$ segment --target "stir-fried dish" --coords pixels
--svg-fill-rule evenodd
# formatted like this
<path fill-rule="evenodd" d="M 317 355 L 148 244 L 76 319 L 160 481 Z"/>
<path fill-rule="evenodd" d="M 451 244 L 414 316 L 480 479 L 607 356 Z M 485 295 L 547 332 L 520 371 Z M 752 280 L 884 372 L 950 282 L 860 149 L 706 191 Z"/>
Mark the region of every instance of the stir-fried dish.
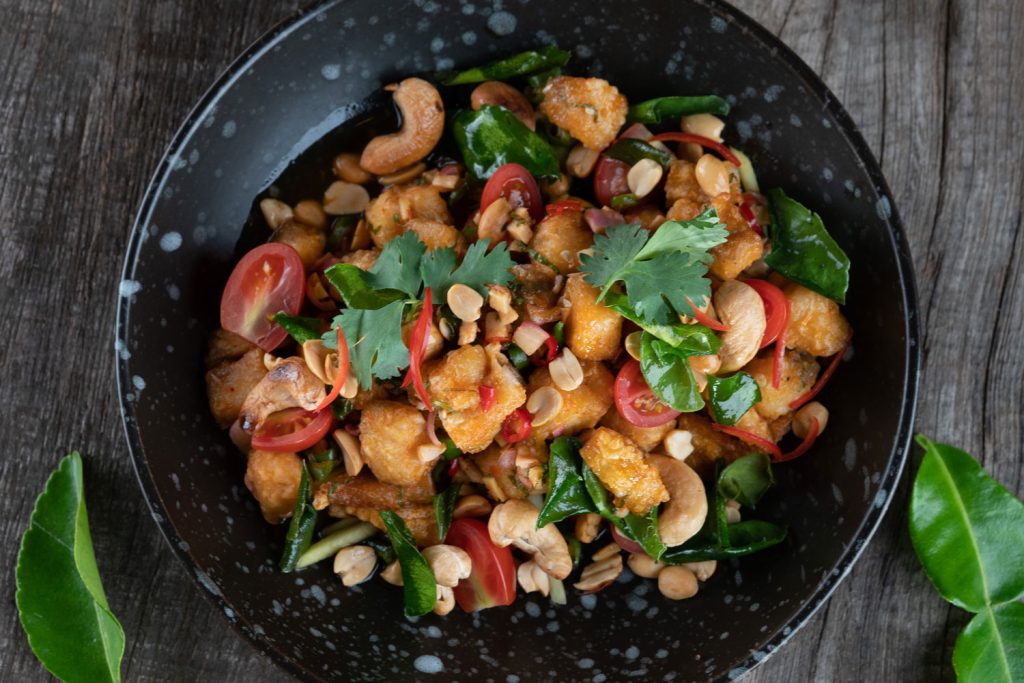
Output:
<path fill-rule="evenodd" d="M 785 520 L 753 520 L 750 511 L 773 484 L 772 466 L 807 454 L 828 423 L 828 410 L 814 399 L 836 369 L 852 337 L 842 312 L 850 263 L 815 214 L 777 188 L 762 193 L 748 157 L 722 140 L 729 103 L 718 96 L 670 96 L 634 103 L 605 79 L 564 75 L 568 55 L 553 46 L 473 69 L 387 85 L 401 117 L 398 130 L 372 138 L 360 149 L 339 149 L 331 170 L 336 179 L 293 204 L 269 193 L 258 202 L 269 239 L 238 261 L 221 297 L 221 325 L 209 342 L 206 377 L 212 414 L 247 458 L 245 482 L 269 524 L 286 523 L 281 570 L 292 571 L 329 558 L 346 587 L 379 577 L 402 587 L 408 615 L 510 605 L 519 588 L 565 603 L 567 582 L 578 592 L 598 592 L 629 567 L 671 599 L 691 598 L 722 561 L 772 547 L 786 539 Z"/>

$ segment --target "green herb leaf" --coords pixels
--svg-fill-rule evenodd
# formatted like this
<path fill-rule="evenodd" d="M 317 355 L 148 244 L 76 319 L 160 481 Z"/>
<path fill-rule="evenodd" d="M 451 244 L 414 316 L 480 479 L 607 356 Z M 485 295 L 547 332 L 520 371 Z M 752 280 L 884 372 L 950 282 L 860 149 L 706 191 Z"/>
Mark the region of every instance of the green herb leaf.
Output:
<path fill-rule="evenodd" d="M 708 376 L 708 396 L 714 417 L 717 422 L 724 425 L 733 425 L 751 408 L 762 399 L 758 384 L 750 374 L 741 371 L 730 376 L 722 378 L 711 375 Z"/>
<path fill-rule="evenodd" d="M 629 122 L 650 123 L 660 123 L 667 119 L 676 119 L 682 116 L 704 113 L 709 113 L 720 117 L 728 115 L 730 108 L 727 102 L 721 97 L 710 95 L 708 96 L 671 96 L 652 99 L 637 103 L 629 108 L 628 117 Z"/>
<path fill-rule="evenodd" d="M 784 541 L 788 533 L 788 528 L 770 522 L 757 520 L 745 520 L 728 526 L 729 544 L 723 545 L 707 535 L 700 533 L 682 545 L 669 549 L 660 559 L 664 564 L 682 564 L 710 560 L 723 560 L 748 555 L 771 547 Z"/>
<path fill-rule="evenodd" d="M 368 282 L 368 273 L 354 265 L 348 264 L 336 264 L 325 270 L 324 274 L 330 283 L 340 292 L 346 303 L 350 308 L 369 310 L 379 309 L 393 302 L 407 299 L 409 295 L 396 289 L 373 289 Z"/>
<path fill-rule="evenodd" d="M 538 529 L 552 523 L 561 521 L 571 516 L 596 511 L 594 504 L 588 494 L 583 481 L 581 469 L 583 465 L 579 455 L 580 441 L 571 437 L 559 437 L 551 445 L 549 450 L 547 494 L 536 525 Z"/>
<path fill-rule="evenodd" d="M 345 309 L 333 319 L 332 330 L 325 333 L 321 339 L 328 348 L 337 349 L 337 338 L 336 327 L 340 324 L 348 344 L 351 367 L 361 387 L 367 390 L 372 386 L 372 378 L 385 379 L 396 377 L 410 364 L 408 350 L 402 341 L 401 332 L 402 319 L 405 306 L 404 301 L 396 301 L 376 310 Z"/>
<path fill-rule="evenodd" d="M 455 268 L 455 253 L 449 249 L 440 249 L 430 252 L 423 259 L 422 268 L 422 278 L 426 286 L 431 287 L 434 301 L 444 302 L 448 289 L 455 283 L 463 284 L 474 289 L 487 298 L 487 284 L 507 285 L 514 278 L 510 269 L 516 264 L 511 258 L 506 243 L 499 244 L 489 251 L 490 240 L 480 240 L 470 245 L 461 263 Z"/>
<path fill-rule="evenodd" d="M 1024 504 L 988 475 L 970 455 L 952 446 L 934 443 L 920 434 L 916 440 L 925 450 L 925 455 L 914 481 L 910 504 L 910 533 L 913 546 L 927 574 L 941 596 L 956 605 L 976 613 L 989 606 L 1020 599 L 1024 591 Z"/>
<path fill-rule="evenodd" d="M 718 479 L 717 488 L 718 495 L 722 498 L 736 500 L 742 505 L 753 508 L 774 482 L 770 458 L 765 454 L 758 453 L 740 457 L 724 468 Z"/>
<path fill-rule="evenodd" d="M 647 384 L 658 398 L 676 410 L 683 412 L 694 412 L 704 407 L 704 401 L 701 395 L 688 360 L 688 355 L 647 332 L 641 334 L 640 357 L 640 366 Z"/>
<path fill-rule="evenodd" d="M 285 539 L 285 545 L 279 565 L 281 571 L 287 573 L 295 569 L 300 557 L 310 546 L 316 521 L 317 514 L 311 503 L 311 493 L 310 478 L 306 467 L 303 462 L 298 493 L 292 516 Z"/>
<path fill-rule="evenodd" d="M 769 266 L 789 278 L 844 305 L 849 281 L 850 260 L 827 232 L 819 216 L 798 202 L 790 198 L 780 189 L 773 189 L 767 193 L 772 217 L 770 229 L 773 250 L 763 259 Z"/>
<path fill-rule="evenodd" d="M 623 193 L 612 197 L 609 201 L 609 206 L 616 211 L 632 208 L 640 204 L 640 198 L 633 193 Z"/>
<path fill-rule="evenodd" d="M 1024 604 L 1016 601 L 991 608 L 986 607 L 973 618 L 957 639 L 953 653 L 953 662 L 959 683 L 1011 683 L 1024 680 Z"/>
<path fill-rule="evenodd" d="M 637 224 L 612 227 L 603 235 L 596 236 L 592 255 L 581 254 L 581 267 L 587 281 L 602 289 L 602 300 L 617 281 L 624 281 L 629 306 L 639 318 L 650 323 L 663 324 L 678 323 L 678 314 L 691 315 L 693 310 L 689 302 L 701 305 L 710 294 L 710 282 L 706 277 L 707 265 L 712 259 L 709 249 L 725 241 L 727 233 L 714 210 L 710 209 L 688 222 L 667 221 L 651 236 Z"/>
<path fill-rule="evenodd" d="M 631 166 L 643 159 L 650 159 L 661 165 L 664 169 L 668 169 L 673 159 L 672 154 L 656 147 L 646 141 L 630 138 L 622 138 L 603 152 L 605 156 L 627 163 Z"/>
<path fill-rule="evenodd" d="M 426 246 L 415 232 L 408 231 L 387 243 L 375 262 L 366 273 L 366 282 L 374 289 L 391 289 L 406 293 L 411 298 L 418 298 L 422 280 L 420 270 L 421 260 L 426 250 Z"/>
<path fill-rule="evenodd" d="M 437 599 L 437 584 L 429 565 L 417 547 L 411 533 L 402 518 L 393 511 L 383 510 L 380 515 L 400 564 L 403 581 L 406 616 L 420 616 L 432 611 Z"/>
<path fill-rule="evenodd" d="M 528 51 L 478 67 L 471 68 L 457 73 L 447 72 L 439 72 L 436 76 L 441 83 L 449 86 L 483 82 L 490 80 L 505 80 L 518 76 L 522 76 L 563 66 L 569 61 L 570 54 L 554 45 L 549 45 L 537 51 Z"/>
<path fill-rule="evenodd" d="M 605 305 L 636 324 L 649 333 L 688 355 L 710 355 L 718 352 L 721 346 L 721 341 L 710 328 L 700 324 L 687 324 L 677 323 L 664 325 L 647 321 L 638 316 L 629 305 L 626 296 L 610 290 L 603 299 Z"/>
<path fill-rule="evenodd" d="M 20 620 L 34 654 L 53 675 L 68 683 L 103 681 L 120 681 L 120 667 L 126 639 L 121 626 L 109 609 L 95 560 L 84 497 L 82 462 L 79 454 L 75 452 L 65 457 L 48 479 L 45 490 L 38 498 L 28 527 L 22 539 L 15 572 L 17 606 Z"/>
<path fill-rule="evenodd" d="M 383 566 L 387 566 L 397 559 L 397 555 L 390 541 L 386 536 L 382 537 L 372 537 L 363 541 L 363 544 L 372 548 L 377 555 L 380 562 Z"/>
<path fill-rule="evenodd" d="M 500 107 L 486 105 L 477 111 L 463 111 L 456 115 L 453 122 L 453 133 L 467 169 L 478 180 L 486 180 L 499 168 L 507 163 L 517 163 L 525 167 L 530 173 L 539 178 L 556 179 L 559 175 L 559 165 L 556 156 L 548 143 L 536 133 L 530 130 L 509 111 Z"/>
<path fill-rule="evenodd" d="M 439 540 L 443 543 L 452 522 L 454 509 L 461 486 L 459 483 L 453 483 L 443 492 L 439 494 L 435 494 L 432 499 Z"/>
<path fill-rule="evenodd" d="M 617 528 L 622 534 L 640 544 L 648 555 L 658 560 L 667 549 L 658 532 L 658 511 L 656 506 L 651 508 L 647 515 L 642 517 L 632 513 L 620 518 L 608 501 L 608 493 L 600 481 L 590 467 L 582 462 L 581 467 L 584 486 L 598 513 Z"/>
<path fill-rule="evenodd" d="M 275 314 L 274 318 L 274 322 L 281 326 L 297 343 L 301 345 L 308 341 L 320 338 L 321 320 L 317 318 L 296 316 L 291 316 L 282 311 Z"/>

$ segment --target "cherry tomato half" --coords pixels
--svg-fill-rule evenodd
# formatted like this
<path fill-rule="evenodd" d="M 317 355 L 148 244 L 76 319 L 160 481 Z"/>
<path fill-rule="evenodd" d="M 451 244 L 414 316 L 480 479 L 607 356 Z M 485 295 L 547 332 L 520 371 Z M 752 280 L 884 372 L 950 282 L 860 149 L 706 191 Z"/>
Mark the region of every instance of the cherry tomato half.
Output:
<path fill-rule="evenodd" d="M 509 163 L 498 168 L 485 185 L 481 196 L 480 211 L 482 212 L 499 197 L 504 197 L 513 208 L 526 207 L 534 220 L 538 221 L 544 216 L 544 209 L 539 188 L 536 181 L 527 169 L 518 164 Z"/>
<path fill-rule="evenodd" d="M 462 548 L 471 557 L 472 569 L 469 578 L 461 580 L 454 590 L 455 600 L 464 611 L 470 612 L 495 606 L 505 606 L 513 603 L 516 595 L 516 567 L 510 548 L 500 548 L 491 542 L 486 523 L 478 519 L 462 518 L 453 521 L 444 542 Z"/>
<path fill-rule="evenodd" d="M 639 362 L 631 358 L 621 369 L 615 380 L 614 387 L 614 400 L 620 415 L 632 425 L 643 428 L 659 426 L 675 419 L 680 413 L 660 401 L 647 384 L 642 374 Z"/>
<path fill-rule="evenodd" d="M 248 252 L 236 265 L 225 287 L 221 301 L 220 316 L 221 326 L 255 344 L 265 351 L 272 351 L 287 338 L 287 332 L 271 320 L 279 310 L 291 315 L 299 314 L 305 295 L 305 271 L 299 255 L 291 246 L 279 243 L 267 243 Z"/>
<path fill-rule="evenodd" d="M 298 408 L 291 408 L 271 414 L 252 436 L 252 449 L 276 452 L 298 452 L 309 448 L 325 437 L 334 422 L 331 410 L 327 409 L 314 413 Z"/>
<path fill-rule="evenodd" d="M 765 308 L 766 324 L 765 332 L 760 344 L 760 348 L 764 348 L 780 337 L 788 325 L 789 319 L 789 303 L 783 292 L 776 286 L 765 280 L 751 278 L 743 281 L 746 284 L 754 289 L 762 299 Z"/>

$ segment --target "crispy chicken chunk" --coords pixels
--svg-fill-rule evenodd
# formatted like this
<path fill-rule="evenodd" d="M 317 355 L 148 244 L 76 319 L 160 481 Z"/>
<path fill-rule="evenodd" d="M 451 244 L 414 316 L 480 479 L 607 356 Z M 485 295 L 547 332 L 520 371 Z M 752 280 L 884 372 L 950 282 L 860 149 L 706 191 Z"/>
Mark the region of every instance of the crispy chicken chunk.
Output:
<path fill-rule="evenodd" d="M 598 478 L 614 495 L 616 507 L 625 508 L 635 514 L 644 515 L 654 506 L 670 499 L 656 468 L 648 463 L 642 450 L 632 440 L 609 428 L 599 427 L 581 448 L 580 455 Z"/>
<path fill-rule="evenodd" d="M 365 271 L 370 269 L 376 261 L 380 253 L 378 249 L 362 249 L 346 253 L 340 257 L 340 262 L 353 265 Z"/>
<path fill-rule="evenodd" d="M 434 488 L 428 475 L 409 486 L 399 486 L 381 483 L 365 472 L 356 477 L 343 477 L 330 480 L 319 487 L 314 504 L 318 508 L 329 506 L 329 514 L 337 517 L 352 515 L 384 531 L 384 526 L 379 514 L 379 510 L 391 510 L 403 518 L 418 544 L 422 546 L 438 543 L 432 503 Z"/>
<path fill-rule="evenodd" d="M 779 388 L 772 388 L 772 358 L 770 353 L 764 353 L 747 364 L 744 370 L 753 376 L 758 384 L 762 399 L 755 406 L 756 411 L 764 418 L 770 421 L 781 417 L 791 412 L 788 404 L 809 390 L 815 384 L 819 371 L 819 365 L 813 357 L 800 351 L 792 351 L 786 350 Z"/>
<path fill-rule="evenodd" d="M 446 202 L 437 188 L 430 185 L 401 185 L 386 188 L 381 194 L 370 202 L 366 210 L 366 219 L 370 228 L 371 238 L 375 245 L 380 248 L 405 231 L 407 222 L 413 219 L 421 219 L 450 224 L 451 219 Z"/>
<path fill-rule="evenodd" d="M 292 514 L 298 493 L 302 470 L 302 460 L 297 454 L 254 450 L 249 454 L 244 482 L 258 503 L 265 519 L 271 523 L 278 523 Z"/>
<path fill-rule="evenodd" d="M 256 348 L 254 344 L 238 335 L 220 327 L 210 336 L 205 357 L 205 366 L 210 370 L 226 361 L 234 361 L 240 358 L 250 350 Z"/>
<path fill-rule="evenodd" d="M 567 131 L 589 149 L 600 152 L 612 143 L 626 119 L 628 104 L 626 98 L 610 83 L 602 79 L 559 76 L 548 80 L 543 90 L 544 98 L 540 105 L 540 110 L 551 122 Z"/>
<path fill-rule="evenodd" d="M 465 237 L 456 228 L 441 221 L 417 218 L 413 218 L 406 222 L 405 229 L 416 233 L 429 250 L 447 247 L 453 248 L 458 256 L 464 256 L 467 247 Z"/>
<path fill-rule="evenodd" d="M 271 241 L 286 244 L 294 248 L 300 257 L 307 271 L 311 269 L 324 253 L 326 246 L 326 235 L 322 229 L 305 224 L 293 219 L 288 219 L 273 234 Z"/>
<path fill-rule="evenodd" d="M 831 356 L 841 351 L 850 332 L 850 327 L 836 302 L 796 283 L 791 282 L 784 287 L 783 291 L 790 303 L 790 317 L 786 332 L 786 346 L 816 356 Z"/>
<path fill-rule="evenodd" d="M 435 404 L 439 406 L 442 424 L 459 449 L 466 453 L 476 453 L 485 449 L 498 433 L 505 418 L 527 400 L 521 377 L 500 351 L 497 344 L 484 347 L 477 345 L 463 346 L 450 352 L 428 371 L 428 391 Z M 480 388 L 483 384 L 495 390 L 494 404 L 486 412 L 481 409 Z"/>
<path fill-rule="evenodd" d="M 729 232 L 726 242 L 715 247 L 711 250 L 714 260 L 709 267 L 710 273 L 723 280 L 735 279 L 743 271 L 763 255 L 763 244 L 762 240 L 743 217 L 734 201 L 734 195 L 724 194 L 712 199 L 712 205 L 718 214 L 719 218 Z"/>
<path fill-rule="evenodd" d="M 263 353 L 257 347 L 253 347 L 236 360 L 223 362 L 206 373 L 207 392 L 211 411 L 215 419 L 221 427 L 225 428 L 231 425 L 239 416 L 246 398 L 259 383 L 267 373 L 262 360 Z"/>
<path fill-rule="evenodd" d="M 564 295 L 571 305 L 565 323 L 565 333 L 568 346 L 579 359 L 592 360 L 612 360 L 619 352 L 623 319 L 621 315 L 596 300 L 600 291 L 586 282 L 582 275 L 576 274 L 569 277 L 566 282 Z"/>
<path fill-rule="evenodd" d="M 602 425 L 618 432 L 635 442 L 642 449 L 649 452 L 659 447 L 667 434 L 675 428 L 675 424 L 671 421 L 659 426 L 645 428 L 634 426 L 623 418 L 616 407 L 612 406 L 605 414 L 601 421 Z"/>
<path fill-rule="evenodd" d="M 696 178 L 694 163 L 683 159 L 676 159 L 671 162 L 664 189 L 667 204 L 671 205 L 681 200 L 686 200 L 688 204 L 696 205 L 698 214 L 701 207 L 710 199 L 702 190 Z M 677 220 L 688 220 L 691 216 L 686 219 L 674 219 Z"/>
<path fill-rule="evenodd" d="M 686 463 L 707 479 L 713 475 L 715 461 L 721 458 L 730 463 L 742 456 L 757 451 L 757 449 L 736 438 L 711 428 L 711 420 L 705 415 L 698 413 L 682 413 L 677 420 L 677 427 L 690 432 L 692 436 L 693 453 L 686 459 Z"/>
<path fill-rule="evenodd" d="M 534 236 L 530 244 L 547 262 L 555 267 L 562 275 L 576 271 L 579 266 L 578 252 L 593 245 L 593 232 L 584 225 L 581 211 L 567 211 L 560 214 L 548 216 L 536 226 Z"/>
<path fill-rule="evenodd" d="M 365 404 L 360 419 L 360 441 L 364 460 L 376 477 L 383 483 L 404 486 L 415 484 L 430 470 L 432 463 L 420 461 L 419 447 L 431 444 L 426 429 L 426 421 L 422 412 L 408 404 L 385 400 L 376 400 Z"/>
<path fill-rule="evenodd" d="M 580 363 L 584 373 L 584 379 L 579 387 L 571 391 L 566 391 L 557 387 L 551 378 L 548 368 L 544 367 L 535 369 L 529 379 L 528 393 L 531 394 L 541 387 L 550 386 L 556 389 L 563 398 L 562 408 L 551 420 L 542 425 L 533 427 L 533 435 L 538 438 L 545 439 L 552 437 L 555 433 L 569 435 L 594 427 L 612 404 L 612 390 L 614 378 L 601 362 L 581 360 Z"/>
<path fill-rule="evenodd" d="M 512 270 L 517 282 L 522 303 L 518 308 L 525 318 L 539 324 L 544 324 L 560 320 L 562 311 L 558 304 L 558 297 L 555 293 L 554 283 L 556 275 L 552 269 L 540 264 L 530 263 L 514 266 Z"/>

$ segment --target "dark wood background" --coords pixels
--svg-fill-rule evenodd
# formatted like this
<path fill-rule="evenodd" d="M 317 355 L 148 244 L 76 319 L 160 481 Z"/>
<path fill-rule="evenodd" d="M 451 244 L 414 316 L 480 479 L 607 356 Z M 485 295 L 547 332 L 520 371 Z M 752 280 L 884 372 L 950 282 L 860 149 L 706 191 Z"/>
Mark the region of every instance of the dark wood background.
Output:
<path fill-rule="evenodd" d="M 4 332 L 0 355 L 0 568 L 0 679 L 46 680 L 18 624 L 13 602 L 15 553 L 35 498 L 58 457 L 75 448 L 84 452 L 93 537 L 111 605 L 127 631 L 126 680 L 271 681 L 287 678 L 243 641 L 199 594 L 162 539 L 145 506 L 129 462 L 116 403 L 113 375 L 114 308 L 122 254 L 134 212 L 162 150 L 194 101 L 242 48 L 295 9 L 298 3 L 243 0 L 0 0 L 0 319 Z M 916 265 L 926 334 L 918 430 L 969 449 L 1014 492 L 1024 488 L 1024 249 L 1021 220 L 1024 168 L 1024 1 L 830 0 L 744 0 L 737 4 L 794 48 L 824 79 L 848 109 L 884 168 L 907 228 Z M 917 564 L 906 531 L 908 473 L 877 536 L 833 598 L 786 647 L 745 681 L 952 681 L 951 651 L 967 615 L 938 599 Z"/>

